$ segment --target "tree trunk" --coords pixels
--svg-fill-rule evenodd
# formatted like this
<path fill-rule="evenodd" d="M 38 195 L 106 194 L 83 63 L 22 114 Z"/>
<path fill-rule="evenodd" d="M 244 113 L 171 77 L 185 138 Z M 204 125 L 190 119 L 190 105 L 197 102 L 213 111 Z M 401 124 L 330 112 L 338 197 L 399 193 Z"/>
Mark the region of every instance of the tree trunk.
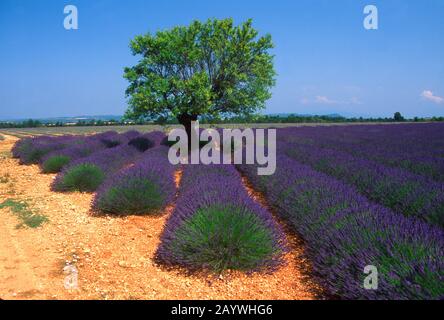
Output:
<path fill-rule="evenodd" d="M 177 118 L 180 124 L 184 126 L 188 137 L 188 145 L 191 150 L 191 141 L 192 127 L 191 123 L 192 121 L 196 121 L 198 117 L 197 115 L 182 114 L 177 117 Z"/>

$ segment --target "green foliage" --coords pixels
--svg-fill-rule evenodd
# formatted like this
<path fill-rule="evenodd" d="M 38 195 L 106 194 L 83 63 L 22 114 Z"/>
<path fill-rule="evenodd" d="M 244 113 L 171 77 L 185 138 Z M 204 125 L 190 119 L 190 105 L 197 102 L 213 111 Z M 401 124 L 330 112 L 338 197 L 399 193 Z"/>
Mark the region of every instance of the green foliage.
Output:
<path fill-rule="evenodd" d="M 34 128 L 41 127 L 42 125 L 41 121 L 30 119 L 25 121 L 19 122 L 0 122 L 0 128 Z"/>
<path fill-rule="evenodd" d="M 402 116 L 400 112 L 396 112 L 394 115 L 394 120 L 398 122 L 401 122 L 405 120 L 403 116 Z"/>
<path fill-rule="evenodd" d="M 269 51 L 273 46 L 270 35 L 259 37 L 250 20 L 234 27 L 232 19 L 214 19 L 204 22 L 194 21 L 188 26 L 179 26 L 152 34 L 137 36 L 130 45 L 133 54 L 143 56 L 138 64 L 133 67 L 125 69 L 125 77 L 130 83 L 126 93 L 129 97 L 129 107 L 125 116 L 130 119 L 148 118 L 153 119 L 165 119 L 170 116 L 177 117 L 181 124 L 194 119 L 199 115 L 214 115 L 249 114 L 265 106 L 265 101 L 271 97 L 270 89 L 275 83 L 274 77 L 273 58 Z"/>
<path fill-rule="evenodd" d="M 216 272 L 221 272 L 228 269 L 249 271 L 259 268 L 264 261 L 276 253 L 273 244 L 273 237 L 270 230 L 265 227 L 257 216 L 252 213 L 243 211 L 239 208 L 231 206 L 215 206 L 199 210 L 181 225 L 175 233 L 175 238 L 169 248 L 178 259 L 195 268 L 204 268 Z"/>
<path fill-rule="evenodd" d="M 51 157 L 44 161 L 42 165 L 42 172 L 45 173 L 58 173 L 63 167 L 63 166 L 67 165 L 70 161 L 71 160 L 69 156 L 60 155 L 56 155 Z"/>
<path fill-rule="evenodd" d="M 35 228 L 48 221 L 47 217 L 43 215 L 37 214 L 33 212 L 29 208 L 29 206 L 27 202 L 12 199 L 8 199 L 0 204 L 0 209 L 4 208 L 9 207 L 13 213 L 17 215 L 17 216 L 22 222 L 15 227 L 20 228 L 26 225 L 31 228 Z"/>
<path fill-rule="evenodd" d="M 23 148 L 28 148 L 29 150 L 28 152 L 24 152 L 21 161 L 25 164 L 37 164 L 42 158 L 42 157 L 46 155 L 49 151 L 43 148 L 38 148 L 28 147 L 24 144 Z"/>
<path fill-rule="evenodd" d="M 145 178 L 132 178 L 134 179 L 124 181 L 121 185 L 117 185 L 109 189 L 97 202 L 97 208 L 101 211 L 106 213 L 121 214 L 145 214 L 154 213 L 163 206 L 164 201 L 164 197 L 159 191 L 158 185 Z"/>
<path fill-rule="evenodd" d="M 98 167 L 92 164 L 80 164 L 70 169 L 65 175 L 60 185 L 55 188 L 61 191 L 71 191 L 92 192 L 96 190 L 100 184 L 104 181 L 105 175 L 103 171 Z"/>

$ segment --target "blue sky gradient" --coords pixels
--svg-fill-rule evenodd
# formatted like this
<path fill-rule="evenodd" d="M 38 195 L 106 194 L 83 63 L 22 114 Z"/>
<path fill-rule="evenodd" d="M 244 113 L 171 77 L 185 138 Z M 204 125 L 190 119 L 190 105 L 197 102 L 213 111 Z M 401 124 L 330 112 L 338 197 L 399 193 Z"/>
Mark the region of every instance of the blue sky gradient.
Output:
<path fill-rule="evenodd" d="M 343 0 L 276 0 L 272 1 L 242 0 L 207 1 L 195 0 L 184 1 L 102 0 L 0 0 L 0 119 L 109 114 L 122 114 L 126 108 L 125 90 L 128 84 L 123 78 L 123 68 L 134 64 L 138 59 L 132 56 L 128 47 L 129 41 L 136 35 L 190 23 L 194 19 L 234 17 L 236 24 L 253 17 L 254 25 L 262 34 L 271 33 L 275 46 L 275 65 L 278 76 L 272 99 L 268 100 L 266 113 L 286 113 L 319 114 L 338 113 L 348 116 L 392 116 L 396 110 L 407 116 L 444 116 L 444 0 L 381 0 L 377 1 Z M 76 5 L 79 11 L 79 29 L 68 31 L 63 28 L 63 7 L 69 4 Z M 379 30 L 365 30 L 363 8 L 368 4 L 377 5 L 379 12 Z"/>

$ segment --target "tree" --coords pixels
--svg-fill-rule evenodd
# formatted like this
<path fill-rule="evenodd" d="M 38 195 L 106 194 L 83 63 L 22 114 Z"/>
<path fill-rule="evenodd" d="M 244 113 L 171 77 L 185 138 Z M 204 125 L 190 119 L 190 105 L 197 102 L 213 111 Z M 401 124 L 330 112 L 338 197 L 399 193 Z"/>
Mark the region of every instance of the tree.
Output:
<path fill-rule="evenodd" d="M 401 122 L 405 120 L 403 116 L 402 116 L 400 112 L 396 112 L 394 115 L 394 120 L 398 122 Z"/>
<path fill-rule="evenodd" d="M 273 65 L 273 56 L 268 52 L 273 46 L 270 34 L 258 38 L 258 33 L 252 26 L 252 19 L 234 27 L 232 19 L 211 19 L 204 22 L 194 21 L 188 26 L 177 26 L 169 30 L 157 32 L 155 35 L 149 34 L 134 37 L 130 44 L 133 55 L 140 55 L 141 59 L 135 66 L 125 69 L 124 76 L 130 83 L 126 91 L 129 106 L 125 116 L 128 119 L 148 118 L 152 120 L 173 116 L 186 128 L 189 137 L 191 130 L 191 121 L 196 121 L 200 115 L 219 116 L 247 115 L 265 107 L 265 101 L 271 97 L 270 89 L 275 85 L 275 73 Z"/>

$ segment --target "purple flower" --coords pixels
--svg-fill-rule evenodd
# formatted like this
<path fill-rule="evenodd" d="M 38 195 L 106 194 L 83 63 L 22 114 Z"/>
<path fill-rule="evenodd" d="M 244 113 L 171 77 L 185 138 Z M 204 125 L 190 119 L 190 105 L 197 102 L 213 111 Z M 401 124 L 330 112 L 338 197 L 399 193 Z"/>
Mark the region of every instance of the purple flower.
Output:
<path fill-rule="evenodd" d="M 415 174 L 400 168 L 389 167 L 374 161 L 354 156 L 346 152 L 329 148 L 321 148 L 312 144 L 294 132 L 288 131 L 281 134 L 277 147 L 278 152 L 285 154 L 319 171 L 330 175 L 355 187 L 368 198 L 390 208 L 396 212 L 409 216 L 415 217 L 444 228 L 444 184 L 436 182 L 424 176 Z"/>
<path fill-rule="evenodd" d="M 61 171 L 53 182 L 51 188 L 55 191 L 68 191 L 76 188 L 77 181 L 79 181 L 78 174 L 80 175 L 82 182 L 88 179 L 88 174 L 89 176 L 92 169 L 96 175 L 96 176 L 91 175 L 91 178 L 99 181 L 88 181 L 88 186 L 87 190 L 91 191 L 102 183 L 104 178 L 105 178 L 125 167 L 130 165 L 136 161 L 142 154 L 137 149 L 127 145 L 123 145 L 116 147 L 96 152 L 85 158 L 78 159 L 72 162 Z M 79 170 L 80 167 L 84 167 L 87 171 L 84 175 L 81 171 L 77 173 L 75 178 L 73 181 L 72 174 L 73 170 Z M 69 177 L 70 183 L 67 183 L 67 177 Z"/>
<path fill-rule="evenodd" d="M 179 194 L 174 211 L 168 220 L 161 238 L 161 242 L 157 254 L 158 259 L 163 263 L 182 266 L 192 269 L 210 269 L 214 271 L 221 271 L 227 268 L 232 268 L 250 271 L 263 268 L 273 268 L 281 263 L 281 255 L 284 250 L 284 235 L 269 212 L 257 203 L 249 196 L 241 182 L 241 177 L 233 165 L 186 165 L 184 169 Z M 249 243 L 257 236 L 257 243 Z M 238 230 L 241 225 L 246 228 Z M 246 247 L 251 248 L 244 253 Z M 262 249 L 270 251 L 258 252 Z"/>
<path fill-rule="evenodd" d="M 151 214 L 157 212 L 171 202 L 175 194 L 175 184 L 174 177 L 175 167 L 169 163 L 167 158 L 168 152 L 168 148 L 162 146 L 147 150 L 133 166 L 126 168 L 115 174 L 110 176 L 101 186 L 98 190 L 93 202 L 93 208 L 98 211 L 115 214 Z"/>
<path fill-rule="evenodd" d="M 277 155 L 277 170 L 273 176 L 257 176 L 256 165 L 244 165 L 238 166 L 248 177 L 253 185 L 264 193 L 268 201 L 282 217 L 286 219 L 295 232 L 303 237 L 307 245 L 307 253 L 311 259 L 316 277 L 329 293 L 348 299 L 437 299 L 444 295 L 444 234 L 442 230 L 416 219 L 403 216 L 379 205 L 370 202 L 352 187 L 343 184 L 332 177 L 315 171 L 308 166 L 299 163 L 284 155 Z M 368 265 L 374 265 L 378 271 L 379 286 L 377 290 L 364 289 L 364 268 Z"/>

